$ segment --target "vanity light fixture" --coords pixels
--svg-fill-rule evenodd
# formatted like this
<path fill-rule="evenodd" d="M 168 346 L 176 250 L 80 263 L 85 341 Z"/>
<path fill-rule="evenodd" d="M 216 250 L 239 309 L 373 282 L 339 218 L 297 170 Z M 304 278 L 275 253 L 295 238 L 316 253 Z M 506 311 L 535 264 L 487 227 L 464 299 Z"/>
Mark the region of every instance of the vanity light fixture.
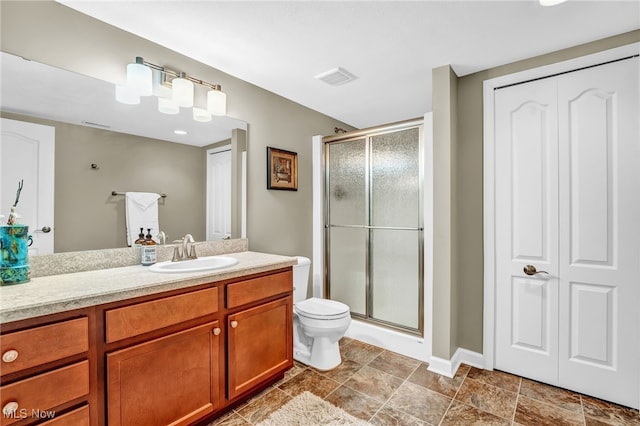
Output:
<path fill-rule="evenodd" d="M 221 86 L 203 81 L 190 76 L 182 72 L 178 72 L 147 62 L 141 57 L 136 57 L 135 63 L 127 64 L 127 81 L 125 85 L 116 85 L 116 100 L 122 103 L 133 105 L 140 103 L 140 96 L 158 95 L 158 111 L 167 114 L 179 114 L 179 107 L 193 108 L 193 120 L 204 122 L 211 121 L 211 115 L 222 116 L 226 115 L 226 94 L 221 90 Z M 208 88 L 206 108 L 194 107 L 194 83 Z M 154 75 L 157 76 L 154 82 Z"/>

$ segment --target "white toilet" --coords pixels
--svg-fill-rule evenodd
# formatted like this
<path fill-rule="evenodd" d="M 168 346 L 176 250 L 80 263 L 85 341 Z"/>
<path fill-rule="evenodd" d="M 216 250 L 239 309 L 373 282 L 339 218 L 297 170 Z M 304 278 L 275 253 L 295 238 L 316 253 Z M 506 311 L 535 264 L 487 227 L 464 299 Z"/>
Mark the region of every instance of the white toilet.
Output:
<path fill-rule="evenodd" d="M 319 370 L 330 370 L 341 364 L 341 358 L 339 348 L 339 340 L 343 337 L 351 322 L 350 308 L 345 304 L 335 301 L 313 297 L 306 300 L 310 263 L 310 259 L 303 257 L 297 257 L 299 264 L 293 266 L 294 306 L 293 330 L 294 338 L 294 359 Z"/>

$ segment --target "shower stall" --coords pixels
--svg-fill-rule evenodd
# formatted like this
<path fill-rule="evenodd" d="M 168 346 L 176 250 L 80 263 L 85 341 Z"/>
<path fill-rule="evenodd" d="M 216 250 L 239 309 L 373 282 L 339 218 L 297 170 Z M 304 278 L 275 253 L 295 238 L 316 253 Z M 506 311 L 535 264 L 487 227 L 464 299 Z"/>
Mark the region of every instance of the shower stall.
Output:
<path fill-rule="evenodd" d="M 387 126 L 335 135 L 322 139 L 324 162 L 324 293 L 326 297 L 345 303 L 350 306 L 353 319 L 419 337 L 424 336 L 424 274 L 423 179 L 424 173 L 423 120 L 412 120 Z"/>

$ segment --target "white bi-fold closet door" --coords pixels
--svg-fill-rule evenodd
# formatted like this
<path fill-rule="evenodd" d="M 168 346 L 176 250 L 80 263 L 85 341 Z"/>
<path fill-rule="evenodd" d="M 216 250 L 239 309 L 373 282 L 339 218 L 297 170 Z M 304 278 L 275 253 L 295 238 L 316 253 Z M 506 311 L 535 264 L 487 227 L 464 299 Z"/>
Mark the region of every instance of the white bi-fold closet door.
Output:
<path fill-rule="evenodd" d="M 495 90 L 495 260 L 496 276 L 495 299 L 495 368 L 633 407 L 640 401 L 640 133 L 638 57 L 636 57 Z"/>

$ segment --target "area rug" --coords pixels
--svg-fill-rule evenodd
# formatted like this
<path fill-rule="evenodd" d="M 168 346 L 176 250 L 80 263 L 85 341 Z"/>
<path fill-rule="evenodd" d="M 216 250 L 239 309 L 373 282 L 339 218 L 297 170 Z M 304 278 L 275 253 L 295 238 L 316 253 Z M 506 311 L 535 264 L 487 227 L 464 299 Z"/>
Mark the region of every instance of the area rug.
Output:
<path fill-rule="evenodd" d="M 372 426 L 367 422 L 359 419 L 349 414 L 341 409 L 318 397 L 310 392 L 306 391 L 295 397 L 256 426 L 309 426 L 313 425 L 334 426 Z"/>

